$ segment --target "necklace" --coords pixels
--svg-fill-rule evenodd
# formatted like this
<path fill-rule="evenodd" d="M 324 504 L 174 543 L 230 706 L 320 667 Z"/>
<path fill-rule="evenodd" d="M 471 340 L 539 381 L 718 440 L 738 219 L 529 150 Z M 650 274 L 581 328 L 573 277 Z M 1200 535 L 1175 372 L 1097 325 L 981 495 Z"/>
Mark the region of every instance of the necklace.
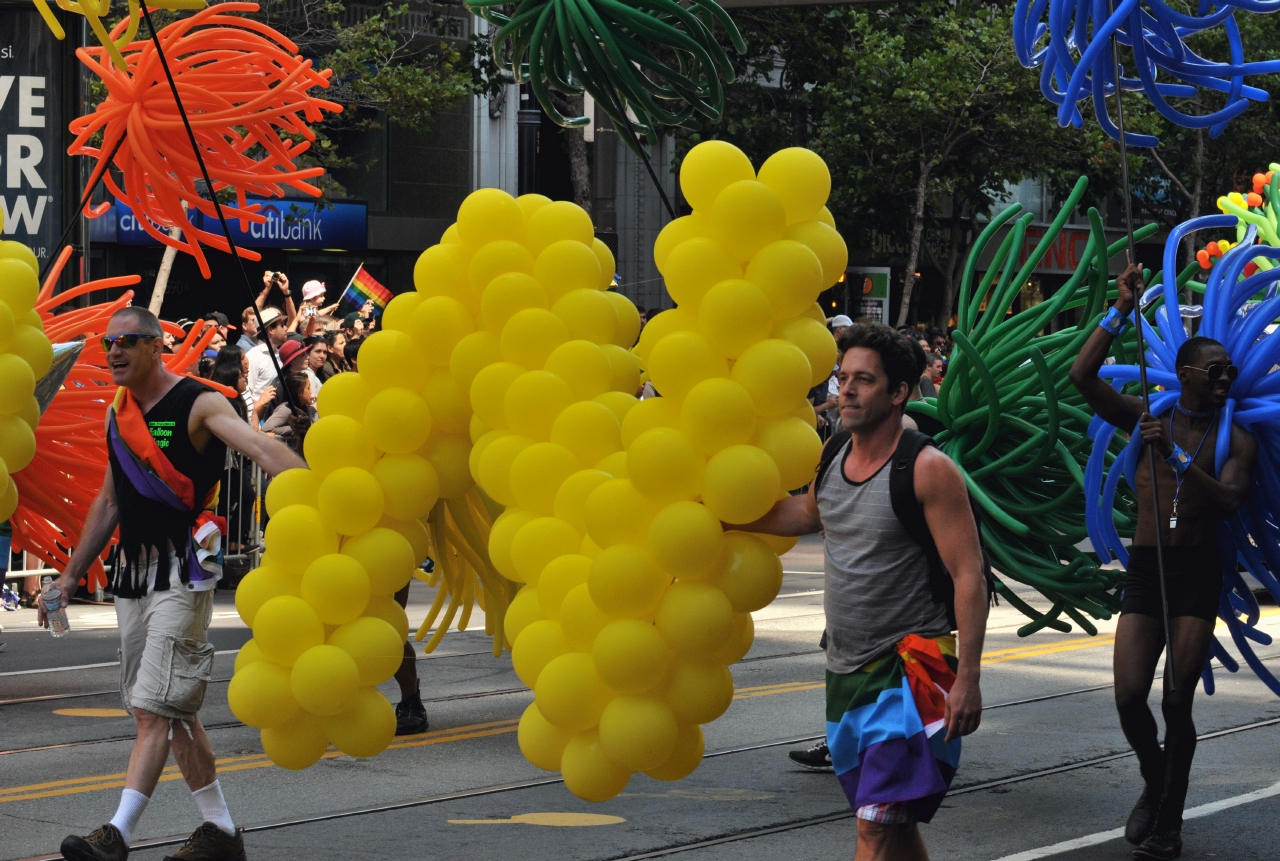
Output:
<path fill-rule="evenodd" d="M 1178 401 L 1174 405 L 1175 409 L 1182 414 L 1190 418 L 1206 418 L 1214 415 L 1216 411 L 1194 411 L 1186 408 Z"/>
<path fill-rule="evenodd" d="M 1185 478 L 1184 474 L 1179 474 L 1175 471 L 1176 488 L 1173 503 L 1173 508 L 1169 522 L 1170 531 L 1176 529 L 1178 517 L 1178 505 L 1180 494 Z M 1216 420 L 1210 422 L 1203 435 L 1191 458 L 1191 463 L 1194 464 L 1210 433 L 1217 423 Z M 1180 405 L 1175 403 L 1176 409 L 1189 417 L 1203 417 L 1215 414 L 1213 412 L 1199 413 L 1183 409 Z M 1174 419 L 1174 413 L 1171 411 L 1169 423 L 1169 437 L 1171 442 L 1173 441 Z M 1153 494 L 1155 490 L 1153 485 Z"/>

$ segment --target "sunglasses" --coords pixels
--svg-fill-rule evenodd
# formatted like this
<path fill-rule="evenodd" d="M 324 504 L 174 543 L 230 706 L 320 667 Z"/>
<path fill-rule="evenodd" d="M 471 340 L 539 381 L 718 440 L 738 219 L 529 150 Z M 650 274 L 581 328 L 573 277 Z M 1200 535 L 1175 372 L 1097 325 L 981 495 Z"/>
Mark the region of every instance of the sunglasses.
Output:
<path fill-rule="evenodd" d="M 1183 366 L 1189 369 L 1200 371 L 1206 373 L 1209 383 L 1217 383 L 1224 375 L 1229 382 L 1234 382 L 1237 378 L 1240 370 L 1233 364 L 1212 363 L 1206 368 L 1200 368 L 1196 366 Z"/>
<path fill-rule="evenodd" d="M 133 349 L 141 340 L 154 340 L 157 336 L 141 333 L 128 333 L 115 336 L 105 336 L 99 339 L 104 352 L 109 352 L 117 343 L 123 349 Z"/>

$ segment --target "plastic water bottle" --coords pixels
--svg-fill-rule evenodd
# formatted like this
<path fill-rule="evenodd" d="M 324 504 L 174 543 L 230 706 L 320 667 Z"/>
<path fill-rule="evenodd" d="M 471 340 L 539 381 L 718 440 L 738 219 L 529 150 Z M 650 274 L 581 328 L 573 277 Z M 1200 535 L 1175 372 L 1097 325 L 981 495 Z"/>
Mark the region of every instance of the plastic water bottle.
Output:
<path fill-rule="evenodd" d="M 44 606 L 50 632 L 55 637 L 63 637 L 69 632 L 69 623 L 61 590 L 55 585 L 51 576 L 45 576 L 42 580 L 42 589 L 41 600 Z"/>

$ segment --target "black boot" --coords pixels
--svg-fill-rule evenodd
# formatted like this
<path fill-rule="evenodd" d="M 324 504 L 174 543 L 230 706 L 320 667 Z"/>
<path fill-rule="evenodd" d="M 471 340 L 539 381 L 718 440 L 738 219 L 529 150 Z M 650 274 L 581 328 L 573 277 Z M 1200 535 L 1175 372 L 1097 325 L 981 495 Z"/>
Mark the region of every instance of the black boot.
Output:
<path fill-rule="evenodd" d="M 1159 792 L 1153 791 L 1150 786 L 1146 786 L 1131 813 L 1125 826 L 1125 839 L 1130 843 L 1136 846 L 1141 844 L 1151 835 L 1156 823 L 1159 806 Z"/>
<path fill-rule="evenodd" d="M 404 697 L 396 707 L 397 728 L 396 736 L 412 735 L 427 732 L 428 728 L 428 718 L 419 693 L 415 692 L 412 696 Z"/>
<path fill-rule="evenodd" d="M 1132 853 L 1135 858 L 1144 859 L 1155 859 L 1155 861 L 1171 861 L 1181 856 L 1182 848 L 1180 829 L 1167 830 L 1163 829 L 1157 829 L 1140 844 Z"/>

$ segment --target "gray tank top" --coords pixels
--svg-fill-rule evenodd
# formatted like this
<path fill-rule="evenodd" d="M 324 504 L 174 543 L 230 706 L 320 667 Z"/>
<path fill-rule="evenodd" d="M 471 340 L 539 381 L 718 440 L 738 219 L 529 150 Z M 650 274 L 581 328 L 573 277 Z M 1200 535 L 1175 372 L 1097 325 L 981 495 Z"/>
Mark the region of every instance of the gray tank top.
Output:
<path fill-rule="evenodd" d="M 844 463 L 850 450 L 847 442 L 816 491 L 817 502 L 824 533 L 825 610 L 827 639 L 826 654 L 828 671 L 847 674 L 882 656 L 898 641 L 911 632 L 927 638 L 951 633 L 945 606 L 933 600 L 929 586 L 928 560 L 922 548 L 904 530 L 892 508 L 890 489 L 892 458 L 873 476 L 860 484 L 851 481 L 844 475 Z"/>

